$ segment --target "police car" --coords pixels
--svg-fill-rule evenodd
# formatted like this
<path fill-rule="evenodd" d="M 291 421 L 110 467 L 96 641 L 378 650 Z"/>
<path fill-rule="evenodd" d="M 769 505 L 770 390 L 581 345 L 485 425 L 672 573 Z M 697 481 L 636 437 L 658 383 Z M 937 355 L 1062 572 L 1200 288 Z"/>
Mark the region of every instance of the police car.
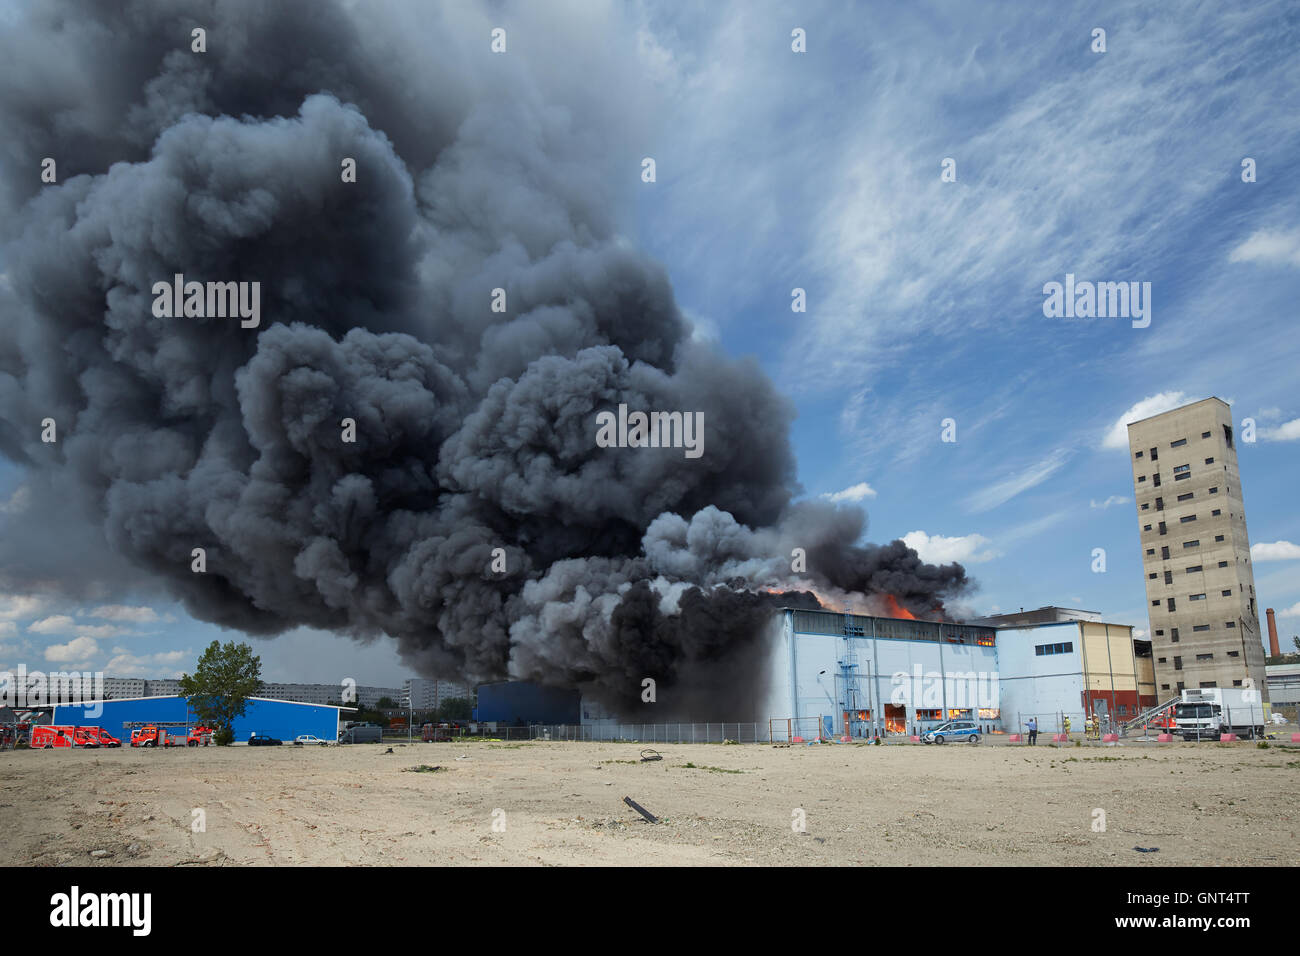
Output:
<path fill-rule="evenodd" d="M 947 740 L 965 740 L 971 743 L 978 743 L 981 736 L 979 726 L 972 721 L 955 720 L 946 722 L 934 728 L 923 736 L 922 740 L 926 743 L 944 744 Z"/>

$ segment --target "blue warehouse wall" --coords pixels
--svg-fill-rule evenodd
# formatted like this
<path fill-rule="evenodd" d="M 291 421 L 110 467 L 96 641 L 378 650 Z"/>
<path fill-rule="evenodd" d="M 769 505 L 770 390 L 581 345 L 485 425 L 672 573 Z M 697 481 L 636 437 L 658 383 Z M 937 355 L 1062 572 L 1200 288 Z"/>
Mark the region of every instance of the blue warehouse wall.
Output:
<path fill-rule="evenodd" d="M 527 682 L 499 682 L 479 685 L 477 717 L 480 721 L 501 723 L 509 725 L 538 724 L 576 724 L 580 722 L 580 695 L 578 691 L 545 687 Z"/>
<path fill-rule="evenodd" d="M 190 727 L 199 723 L 183 697 L 161 697 L 102 701 L 84 705 L 59 705 L 55 710 L 53 723 L 101 727 L 128 744 L 130 731 L 123 725 L 160 722 L 169 723 L 183 722 Z M 312 734 L 326 741 L 336 741 L 338 728 L 338 710 L 334 707 L 254 698 L 249 700 L 244 716 L 234 721 L 235 742 L 246 742 L 251 735 L 276 737 L 287 742 L 302 734 Z"/>

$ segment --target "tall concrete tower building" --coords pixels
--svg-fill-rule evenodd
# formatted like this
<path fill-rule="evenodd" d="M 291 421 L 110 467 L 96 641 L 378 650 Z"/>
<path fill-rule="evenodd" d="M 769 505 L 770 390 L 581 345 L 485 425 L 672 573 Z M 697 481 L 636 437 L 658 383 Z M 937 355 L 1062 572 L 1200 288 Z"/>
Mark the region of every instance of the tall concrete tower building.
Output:
<path fill-rule="evenodd" d="M 1233 426 L 1229 406 L 1219 398 L 1210 398 L 1127 425 L 1140 534 L 1158 696 L 1163 701 L 1185 688 L 1252 686 L 1267 700 L 1263 650 Z"/>

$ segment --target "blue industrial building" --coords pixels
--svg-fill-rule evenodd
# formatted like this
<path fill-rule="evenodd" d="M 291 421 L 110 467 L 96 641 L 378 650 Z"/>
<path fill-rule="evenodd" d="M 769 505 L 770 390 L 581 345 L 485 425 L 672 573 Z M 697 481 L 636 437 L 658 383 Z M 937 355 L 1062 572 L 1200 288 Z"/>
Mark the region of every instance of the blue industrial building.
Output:
<path fill-rule="evenodd" d="M 53 723 L 57 725 L 97 726 L 128 743 L 131 729 L 147 724 L 159 725 L 170 730 L 197 726 L 202 723 L 189 706 L 187 698 L 179 696 L 162 696 L 61 704 L 55 707 Z M 244 716 L 235 719 L 233 726 L 236 743 L 246 743 L 251 735 L 277 738 L 289 743 L 298 735 L 311 734 L 328 741 L 338 740 L 340 707 L 260 698 L 249 698 Z"/>
<path fill-rule="evenodd" d="M 479 722 L 497 723 L 513 726 L 537 724 L 578 724 L 580 719 L 580 695 L 577 690 L 553 688 L 522 681 L 503 681 L 479 685 L 475 717 Z"/>

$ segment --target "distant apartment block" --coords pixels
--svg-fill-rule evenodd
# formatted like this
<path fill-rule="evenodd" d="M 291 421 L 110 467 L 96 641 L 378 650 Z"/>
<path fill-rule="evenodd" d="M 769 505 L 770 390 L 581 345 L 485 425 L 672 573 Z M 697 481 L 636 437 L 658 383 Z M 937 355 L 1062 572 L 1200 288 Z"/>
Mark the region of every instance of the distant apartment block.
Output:
<path fill-rule="evenodd" d="M 303 703 L 338 705 L 348 703 L 343 700 L 344 688 L 342 684 L 324 684 L 264 682 L 256 696 Z M 175 696 L 181 693 L 179 679 L 156 679 L 104 677 L 103 694 L 107 699 L 118 699 L 161 696 Z M 396 702 L 401 700 L 403 691 L 395 687 L 356 686 L 356 703 L 372 708 L 384 696 Z"/>
<path fill-rule="evenodd" d="M 1263 648 L 1230 407 L 1219 398 L 1211 398 L 1127 425 L 1158 695 L 1163 700 L 1186 688 L 1255 686 L 1267 701 Z"/>
<path fill-rule="evenodd" d="M 403 708 L 424 711 L 436 710 L 441 704 L 452 698 L 474 699 L 474 691 L 463 683 L 434 679 L 409 679 L 404 682 L 402 694 L 394 699 L 400 700 Z"/>

